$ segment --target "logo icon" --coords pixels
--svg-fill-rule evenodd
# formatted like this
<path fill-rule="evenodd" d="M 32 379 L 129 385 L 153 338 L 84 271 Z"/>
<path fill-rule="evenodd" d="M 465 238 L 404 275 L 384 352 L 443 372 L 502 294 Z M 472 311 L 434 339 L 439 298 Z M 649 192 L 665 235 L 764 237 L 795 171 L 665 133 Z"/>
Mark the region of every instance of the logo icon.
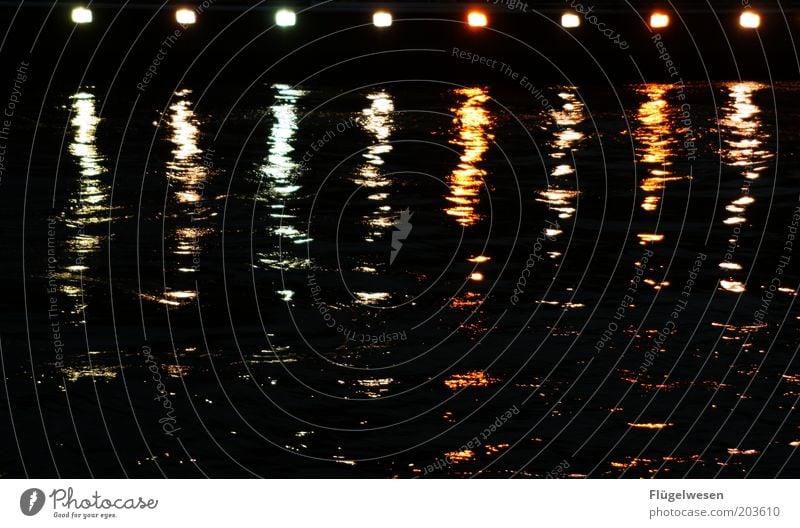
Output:
<path fill-rule="evenodd" d="M 409 208 L 407 208 L 401 212 L 400 218 L 392 225 L 396 230 L 392 232 L 392 250 L 390 256 L 390 265 L 392 265 L 402 247 L 403 243 L 409 235 L 413 227 L 410 220 L 413 215 Z"/>
<path fill-rule="evenodd" d="M 27 516 L 33 516 L 39 513 L 43 507 L 45 502 L 45 494 L 41 489 L 35 488 L 31 488 L 22 493 L 20 500 L 20 508 L 23 514 Z"/>

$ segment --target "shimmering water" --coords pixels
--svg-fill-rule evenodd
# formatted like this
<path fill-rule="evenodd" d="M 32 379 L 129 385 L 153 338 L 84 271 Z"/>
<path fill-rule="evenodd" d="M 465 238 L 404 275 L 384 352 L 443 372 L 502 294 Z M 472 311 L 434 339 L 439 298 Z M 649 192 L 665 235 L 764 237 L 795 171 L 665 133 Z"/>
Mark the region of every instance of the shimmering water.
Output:
<path fill-rule="evenodd" d="M 13 430 L 5 438 L 0 475 L 122 476 L 627 476 L 798 476 L 800 371 L 796 299 L 799 275 L 793 235 L 798 223 L 797 85 L 738 82 L 686 86 L 638 85 L 609 89 L 550 85 L 540 97 L 482 86 L 428 85 L 408 81 L 344 92 L 331 88 L 263 84 L 237 100 L 187 85 L 159 104 L 142 100 L 128 116 L 91 85 L 52 97 L 47 121 L 38 123 L 32 158 L 3 200 L 11 215 L 3 249 L 25 276 L 24 290 L 13 285 L 8 296 L 3 352 Z"/>

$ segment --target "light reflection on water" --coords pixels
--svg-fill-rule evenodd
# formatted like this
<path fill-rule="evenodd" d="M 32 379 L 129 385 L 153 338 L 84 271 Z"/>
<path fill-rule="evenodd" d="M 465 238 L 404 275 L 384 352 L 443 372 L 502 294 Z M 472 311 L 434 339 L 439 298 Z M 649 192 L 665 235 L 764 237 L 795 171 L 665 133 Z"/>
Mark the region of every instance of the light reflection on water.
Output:
<path fill-rule="evenodd" d="M 205 191 L 209 173 L 207 160 L 199 144 L 201 119 L 193 111 L 192 90 L 184 89 L 175 93 L 175 98 L 169 109 L 166 123 L 169 134 L 168 141 L 172 144 L 171 157 L 166 163 L 166 175 L 169 191 L 165 212 L 171 232 L 165 238 L 169 247 L 164 249 L 173 256 L 174 267 L 169 266 L 165 268 L 167 288 L 163 295 L 156 297 L 157 302 L 171 306 L 180 306 L 195 300 L 196 294 L 188 280 L 170 276 L 174 268 L 180 275 L 195 271 L 203 249 L 201 241 L 212 233 L 211 228 L 205 224 L 212 212 L 208 206 Z"/>
<path fill-rule="evenodd" d="M 444 383 L 446 387 L 452 390 L 456 390 L 468 387 L 487 387 L 499 380 L 488 375 L 483 371 L 471 371 L 466 373 L 453 375 L 446 379 Z"/>
<path fill-rule="evenodd" d="M 283 242 L 301 244 L 311 241 L 298 219 L 292 202 L 301 190 L 300 180 L 302 168 L 294 144 L 299 126 L 300 114 L 299 103 L 309 92 L 284 84 L 275 84 L 271 88 L 274 101 L 267 111 L 272 120 L 267 143 L 267 155 L 257 169 L 259 180 L 259 189 L 258 200 L 263 202 L 269 210 L 269 215 L 273 220 L 268 231 L 279 239 L 279 246 L 267 253 L 258 253 L 258 263 L 272 269 L 293 269 L 306 267 L 310 264 L 308 259 L 292 256 L 291 247 L 284 247 Z"/>
<path fill-rule="evenodd" d="M 579 99 L 575 88 L 561 90 L 558 96 L 561 101 L 561 107 L 552 111 L 552 117 L 556 125 L 556 129 L 551 144 L 550 157 L 556 160 L 551 172 L 547 189 L 539 191 L 537 201 L 547 204 L 549 208 L 556 212 L 559 220 L 570 220 L 574 215 L 576 210 L 577 188 L 577 181 L 573 182 L 568 176 L 576 175 L 572 154 L 576 148 L 584 139 L 584 134 L 575 128 L 586 119 L 584 105 Z M 556 237 L 562 233 L 558 232 L 550 232 L 547 236 Z"/>
<path fill-rule="evenodd" d="M 487 171 L 479 167 L 493 137 L 490 132 L 493 120 L 490 110 L 485 105 L 491 99 L 484 88 L 475 87 L 458 89 L 454 92 L 461 101 L 460 106 L 450 109 L 455 115 L 453 122 L 458 135 L 449 142 L 461 148 L 460 162 L 446 180 L 452 193 L 446 199 L 453 204 L 445 209 L 446 213 L 454 218 L 462 226 L 469 227 L 481 219 L 481 215 L 475 210 L 480 201 L 481 190 L 484 185 Z"/>
<path fill-rule="evenodd" d="M 384 174 L 382 167 L 385 163 L 384 157 L 392 151 L 391 136 L 395 129 L 394 118 L 394 101 L 391 95 L 383 89 L 367 94 L 369 105 L 361 111 L 359 122 L 364 130 L 371 138 L 372 143 L 368 146 L 362 156 L 366 160 L 358 169 L 352 181 L 369 192 L 368 199 L 374 203 L 374 209 L 365 220 L 367 231 L 363 237 L 366 242 L 373 243 L 384 238 L 387 232 L 391 230 L 397 219 L 389 203 L 391 195 L 387 188 L 392 184 L 392 179 Z"/>
<path fill-rule="evenodd" d="M 389 391 L 388 387 L 394 382 L 394 378 L 369 378 L 356 380 L 357 387 L 356 392 L 364 396 L 371 398 L 379 398 Z"/>
<path fill-rule="evenodd" d="M 637 114 L 638 125 L 634 129 L 634 137 L 637 143 L 637 153 L 639 161 L 647 172 L 640 184 L 640 188 L 645 194 L 640 207 L 647 212 L 657 212 L 660 208 L 664 190 L 669 182 L 686 180 L 688 175 L 674 174 L 673 169 L 677 142 L 675 126 L 679 118 L 678 110 L 667 101 L 671 85 L 651 84 L 640 88 L 638 92 L 646 95 L 648 99 L 640 105 Z M 663 234 L 655 233 L 642 233 L 638 235 L 642 244 L 660 242 L 664 240 Z"/>
<path fill-rule="evenodd" d="M 269 107 L 269 113 L 273 120 L 268 139 L 268 150 L 267 157 L 258 169 L 259 173 L 266 179 L 264 186 L 265 198 L 271 207 L 282 207 L 285 199 L 296 193 L 301 188 L 297 183 L 299 164 L 292 155 L 295 149 L 292 143 L 297 132 L 299 116 L 298 101 L 307 93 L 303 90 L 295 89 L 283 84 L 277 84 L 272 87 L 275 102 Z"/>
<path fill-rule="evenodd" d="M 105 157 L 100 153 L 97 144 L 98 127 L 102 121 L 97 114 L 97 102 L 92 88 L 87 87 L 70 97 L 71 123 L 72 137 L 67 149 L 78 167 L 77 185 L 70 185 L 70 191 L 62 217 L 68 233 L 64 251 L 66 258 L 63 268 L 54 278 L 58 279 L 59 291 L 69 299 L 71 308 L 67 317 L 63 311 L 55 321 L 60 335 L 61 329 L 60 322 L 75 323 L 86 325 L 87 312 L 93 297 L 90 284 L 98 280 L 95 257 L 103 248 L 104 242 L 109 238 L 103 233 L 106 228 L 104 223 L 110 220 L 108 173 Z M 95 381 L 114 379 L 118 373 L 117 368 L 98 364 L 92 357 L 102 353 L 96 351 L 80 350 L 76 348 L 73 354 L 66 354 L 65 367 L 60 370 L 64 380 L 73 383 L 85 378 Z M 90 346 L 88 337 L 85 343 L 86 350 Z"/>
<path fill-rule="evenodd" d="M 211 176 L 201 144 L 201 130 L 209 118 L 195 115 L 193 93 L 187 90 L 179 91 L 164 120 L 172 157 L 164 163 L 168 186 L 166 247 L 178 272 L 194 279 L 193 259 L 202 253 L 213 231 L 208 221 L 215 213 L 214 199 L 205 192 Z M 255 170 L 262 183 L 256 198 L 272 221 L 255 224 L 256 237 L 266 233 L 282 243 L 303 243 L 309 239 L 302 222 L 305 212 L 301 194 L 313 191 L 298 151 L 302 102 L 311 92 L 277 84 L 271 88 L 274 103 L 268 108 L 269 132 Z M 479 211 L 483 184 L 495 176 L 487 164 L 490 143 L 501 130 L 490 109 L 487 89 L 474 87 L 453 91 L 455 120 L 448 141 L 460 150 L 458 166 L 443 166 L 451 193 L 434 204 L 442 218 L 463 228 L 481 227 L 486 219 Z M 368 143 L 345 182 L 366 188 L 366 213 L 356 221 L 366 227 L 364 238 L 370 246 L 387 239 L 398 216 L 393 204 L 404 198 L 390 169 L 397 154 L 391 143 L 403 122 L 395 119 L 396 98 L 388 89 L 367 92 L 354 112 Z M 83 91 L 72 98 L 71 140 L 67 149 L 81 172 L 80 184 L 71 197 L 64 218 L 74 232 L 67 242 L 72 261 L 66 270 L 76 280 L 64 283 L 63 292 L 76 299 L 82 296 L 76 273 L 90 271 L 91 263 L 74 264 L 77 257 L 96 253 L 102 246 L 103 236 L 78 232 L 79 226 L 102 222 L 108 215 L 108 188 L 102 181 L 107 169 L 95 143 L 99 121 L 93 94 Z M 639 89 L 648 99 L 636 109 L 633 131 L 638 161 L 645 175 L 637 184 L 644 195 L 639 207 L 650 220 L 663 213 L 663 193 L 672 182 L 685 181 L 689 176 L 677 172 L 678 139 L 676 108 L 671 104 L 667 85 L 648 85 Z M 550 185 L 543 190 L 538 182 L 524 181 L 528 199 L 543 204 L 564 224 L 577 216 L 577 172 L 572 154 L 587 145 L 581 127 L 589 118 L 576 88 L 559 88 L 552 116 L 557 126 L 545 139 Z M 762 87 L 751 82 L 727 86 L 729 102 L 721 108 L 725 164 L 738 172 L 744 182 L 756 180 L 775 155 L 765 146 L 769 138 L 761 125 L 760 110 L 752 98 Z M 493 279 L 491 250 L 487 254 L 470 253 L 465 291 L 447 302 L 450 312 L 472 312 L 487 299 L 480 288 Z M 507 380 L 505 373 L 492 371 L 491 375 L 471 365 L 436 382 L 436 388 L 450 395 L 462 390 L 478 399 Z M 386 262 L 360 261 L 350 271 L 376 277 L 376 281 L 353 288 L 353 308 L 357 316 L 392 299 L 380 286 Z M 361 373 L 342 382 L 343 394 L 378 400 L 401 389 L 407 382 L 403 374 L 366 376 Z M 309 364 L 305 347 L 288 345 L 254 353 L 250 362 L 264 369 Z M 745 226 L 755 201 L 746 182 L 738 196 L 724 198 L 727 215 L 719 221 L 725 229 Z M 498 435 L 497 442 L 468 450 L 437 450 L 462 466 L 457 471 L 471 475 L 470 465 L 509 446 Z M 609 464 L 614 473 L 637 467 L 654 473 L 661 464 L 690 464 L 696 459 L 687 457 L 621 457 Z M 191 282 L 182 283 L 167 271 L 168 290 L 153 296 L 151 300 L 178 307 L 197 301 Z M 259 264 L 271 269 L 294 270 L 309 268 L 310 262 L 282 249 L 277 246 L 259 255 Z M 684 426 L 676 422 L 623 421 L 621 427 L 647 434 Z M 736 273 L 744 267 L 733 260 L 718 264 L 731 275 L 719 282 L 722 288 L 733 293 L 746 291 Z M 639 380 L 636 387 L 646 393 L 673 392 L 687 388 L 688 380 L 647 383 Z M 73 368 L 66 371 L 68 380 L 77 381 L 88 375 L 112 379 L 117 371 L 106 367 L 94 369 Z M 276 281 L 272 286 L 277 299 L 289 303 L 304 303 L 303 293 L 289 290 Z M 666 234 L 642 230 L 635 240 L 644 245 L 663 243 Z M 464 414 L 461 402 L 442 410 L 442 420 L 450 425 Z M 489 327 L 478 318 L 460 327 L 468 334 L 481 337 Z M 542 300 L 537 303 L 569 309 L 594 308 L 589 304 Z M 730 325 L 723 340 L 742 340 L 744 332 L 755 328 Z M 187 366 L 166 365 L 167 376 L 196 375 Z M 745 447 L 727 449 L 727 454 L 740 458 L 758 454 L 757 450 Z M 644 276 L 642 282 L 656 290 L 670 286 L 669 281 Z M 388 354 L 401 347 L 398 343 L 374 345 L 373 350 Z M 637 374 L 631 370 L 617 380 L 632 383 Z M 264 385 L 283 388 L 273 377 Z M 560 237 L 563 230 L 551 230 L 547 236 Z M 314 436 L 309 431 L 298 431 L 296 437 Z M 293 444 L 293 450 L 307 449 L 307 444 Z M 338 463 L 354 465 L 349 458 L 339 458 Z M 542 397 L 557 398 L 559 394 L 542 392 Z M 344 312 L 342 304 L 335 306 L 337 315 Z M 652 338 L 653 329 L 641 333 Z M 515 385 L 529 389 L 537 384 Z"/>
<path fill-rule="evenodd" d="M 83 281 L 90 278 L 90 256 L 98 252 L 105 237 L 99 234 L 100 224 L 108 219 L 108 185 L 102 180 L 107 172 L 104 157 L 99 153 L 97 145 L 97 128 L 101 120 L 97 115 L 97 104 L 94 94 L 87 88 L 70 97 L 72 117 L 70 123 L 73 135 L 67 149 L 79 166 L 79 178 L 76 186 L 71 186 L 71 191 L 63 217 L 65 223 L 70 232 L 66 248 L 67 260 L 64 270 L 61 291 L 75 302 L 72 315 L 80 317 L 79 322 L 84 323 L 83 313 L 87 306 L 88 298 L 84 295 Z"/>
<path fill-rule="evenodd" d="M 459 147 L 461 153 L 457 165 L 446 178 L 450 193 L 446 196 L 446 200 L 452 204 L 444 208 L 445 213 L 450 216 L 463 228 L 474 226 L 483 220 L 483 216 L 475 210 L 481 201 L 481 190 L 487 185 L 485 177 L 489 173 L 480 166 L 494 137 L 491 132 L 493 125 L 493 119 L 486 104 L 491 99 L 486 89 L 478 87 L 453 89 L 454 98 L 461 101 L 459 106 L 450 109 L 454 116 L 449 144 Z M 475 255 L 466 260 L 473 265 L 467 276 L 468 281 L 467 288 L 452 299 L 450 306 L 457 310 L 468 310 L 472 312 L 478 310 L 485 298 L 481 293 L 470 289 L 483 281 L 485 276 L 481 269 L 482 265 L 490 261 L 491 257 L 487 255 Z M 481 335 L 488 327 L 479 315 L 471 321 L 461 325 L 460 329 L 474 336 Z"/>
<path fill-rule="evenodd" d="M 74 133 L 68 149 L 80 166 L 80 178 L 76 193 L 70 198 L 67 222 L 81 231 L 71 242 L 71 249 L 75 252 L 75 256 L 96 252 L 101 242 L 100 237 L 86 233 L 84 229 L 87 224 L 101 223 L 106 220 L 108 201 L 108 188 L 101 178 L 106 171 L 103 165 L 105 160 L 100 154 L 96 145 L 97 127 L 100 121 L 96 113 L 96 100 L 92 93 L 80 92 L 71 97 L 73 117 L 71 123 Z"/>
<path fill-rule="evenodd" d="M 724 132 L 724 147 L 722 154 L 723 163 L 738 170 L 742 177 L 741 196 L 728 203 L 725 208 L 729 215 L 723 219 L 723 224 L 735 227 L 728 242 L 730 249 L 727 254 L 734 258 L 727 258 L 719 263 L 719 268 L 731 271 L 742 270 L 743 266 L 734 260 L 740 237 L 748 222 L 747 211 L 756 201 L 751 194 L 752 181 L 757 180 L 774 153 L 762 148 L 768 139 L 763 130 L 759 115 L 762 110 L 753 102 L 753 95 L 766 87 L 760 83 L 744 82 L 727 85 L 729 101 L 721 108 L 720 124 Z M 733 293 L 741 293 L 747 290 L 745 284 L 732 274 L 720 281 L 721 290 Z"/>

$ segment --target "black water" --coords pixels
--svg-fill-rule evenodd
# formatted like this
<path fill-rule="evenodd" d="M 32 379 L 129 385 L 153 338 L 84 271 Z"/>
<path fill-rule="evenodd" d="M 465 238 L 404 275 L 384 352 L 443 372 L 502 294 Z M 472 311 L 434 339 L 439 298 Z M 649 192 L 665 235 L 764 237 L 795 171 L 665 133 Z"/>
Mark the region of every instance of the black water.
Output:
<path fill-rule="evenodd" d="M 16 115 L 2 187 L 4 269 L 2 353 L 6 400 L 0 470 L 2 476 L 583 476 L 798 476 L 800 369 L 798 358 L 797 249 L 791 244 L 798 221 L 798 84 L 749 82 L 667 85 L 487 87 L 401 81 L 353 89 L 259 83 L 241 96 L 185 85 L 168 100 L 118 101 L 93 86 L 51 93 L 42 111 Z"/>

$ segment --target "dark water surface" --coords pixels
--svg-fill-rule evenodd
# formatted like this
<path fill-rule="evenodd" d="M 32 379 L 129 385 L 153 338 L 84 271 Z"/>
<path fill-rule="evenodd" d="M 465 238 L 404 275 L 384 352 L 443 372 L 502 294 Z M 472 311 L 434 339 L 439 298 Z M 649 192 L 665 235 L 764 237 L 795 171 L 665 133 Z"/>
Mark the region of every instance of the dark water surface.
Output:
<path fill-rule="evenodd" d="M 349 90 L 269 84 L 255 86 L 242 97 L 184 86 L 168 102 L 119 105 L 93 86 L 52 94 L 42 115 L 17 119 L 17 132 L 37 130 L 30 144 L 16 146 L 16 170 L 5 179 L 3 251 L 10 269 L 3 316 L 3 368 L 13 429 L 4 433 L 0 476 L 67 476 L 594 476 L 599 477 L 800 476 L 800 443 L 797 286 L 798 159 L 800 85 L 735 82 L 706 85 L 635 85 L 610 88 L 555 86 L 516 91 L 407 81 Z"/>

